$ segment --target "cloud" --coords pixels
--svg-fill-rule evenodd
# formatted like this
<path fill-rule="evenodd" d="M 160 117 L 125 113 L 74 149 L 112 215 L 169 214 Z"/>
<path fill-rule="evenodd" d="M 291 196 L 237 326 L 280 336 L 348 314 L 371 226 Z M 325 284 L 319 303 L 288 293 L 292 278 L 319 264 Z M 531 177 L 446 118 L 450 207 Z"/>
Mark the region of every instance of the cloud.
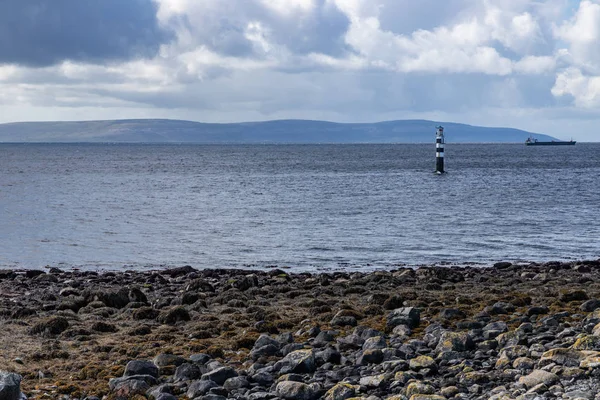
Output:
<path fill-rule="evenodd" d="M 170 40 L 170 34 L 159 27 L 156 14 L 157 6 L 152 0 L 26 0 L 1 0 L 0 5 L 0 64 L 15 64 L 31 66 L 45 66 L 59 63 L 65 60 L 98 63 L 127 60 L 142 57 L 153 57 L 159 49 L 160 45 Z"/>
<path fill-rule="evenodd" d="M 511 125 L 511 120 L 529 129 L 560 129 L 543 121 L 560 117 L 561 124 L 571 116 L 591 120 L 600 103 L 600 0 L 418 0 L 92 0 L 88 1 L 62 0 L 6 0 L 0 4 L 0 97 L 5 119 L 29 114 L 35 119 L 50 115 L 96 118 L 114 116 L 139 116 L 182 118 L 219 122 L 281 118 L 322 118 L 343 121 L 368 121 L 399 118 L 428 118 L 477 123 Z"/>

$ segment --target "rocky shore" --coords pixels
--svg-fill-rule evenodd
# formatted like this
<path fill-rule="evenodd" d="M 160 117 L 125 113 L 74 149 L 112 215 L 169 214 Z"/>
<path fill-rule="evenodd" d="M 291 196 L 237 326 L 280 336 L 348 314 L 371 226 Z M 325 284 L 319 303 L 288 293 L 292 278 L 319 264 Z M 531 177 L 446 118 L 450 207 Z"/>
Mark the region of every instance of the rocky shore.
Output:
<path fill-rule="evenodd" d="M 259 271 L 237 270 L 197 270 L 187 267 L 157 271 L 95 272 L 50 270 L 0 270 L 0 396 L 1 400 L 28 399 L 283 399 L 396 399 L 419 400 L 468 399 L 600 399 L 600 260 L 569 262 L 498 264 L 490 268 L 459 266 L 408 268 L 376 272 L 294 273 L 276 268 Z"/>

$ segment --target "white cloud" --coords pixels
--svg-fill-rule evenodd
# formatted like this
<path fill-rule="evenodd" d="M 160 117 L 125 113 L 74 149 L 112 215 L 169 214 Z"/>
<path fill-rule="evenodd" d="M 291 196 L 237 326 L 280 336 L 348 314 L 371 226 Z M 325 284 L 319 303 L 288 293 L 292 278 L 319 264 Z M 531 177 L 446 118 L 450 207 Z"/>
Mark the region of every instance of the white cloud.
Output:
<path fill-rule="evenodd" d="M 585 76 L 579 68 L 572 67 L 563 71 L 558 74 L 552 92 L 556 97 L 569 95 L 573 97 L 576 105 L 585 108 L 595 108 L 600 107 L 600 76 Z"/>
<path fill-rule="evenodd" d="M 600 105 L 600 0 L 581 0 L 570 10 L 571 0 L 445 0 L 344 0 L 158 0 L 160 25 L 175 32 L 175 40 L 163 45 L 153 59 L 98 63 L 67 61 L 43 68 L 0 65 L 0 101 L 4 120 L 23 119 L 29 106 L 31 118 L 110 118 L 111 112 L 120 117 L 154 116 L 212 121 L 283 118 L 320 118 L 354 121 L 420 117 L 477 123 L 502 120 L 502 113 L 532 130 L 541 121 L 527 121 L 534 116 L 576 115 L 573 110 L 586 110 L 590 119 Z"/>
<path fill-rule="evenodd" d="M 574 64 L 582 68 L 600 73 L 600 3 L 587 0 L 582 0 L 578 10 L 574 17 L 555 28 L 555 36 L 566 43 L 568 48 L 564 50 L 566 54 L 569 54 Z"/>

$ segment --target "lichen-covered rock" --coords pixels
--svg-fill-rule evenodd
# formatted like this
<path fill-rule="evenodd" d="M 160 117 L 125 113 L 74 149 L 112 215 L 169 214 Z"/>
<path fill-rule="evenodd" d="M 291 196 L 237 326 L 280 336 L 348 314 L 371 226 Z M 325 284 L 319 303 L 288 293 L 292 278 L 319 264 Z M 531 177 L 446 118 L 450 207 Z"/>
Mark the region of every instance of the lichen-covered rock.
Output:
<path fill-rule="evenodd" d="M 564 348 L 555 348 L 545 352 L 539 360 L 538 365 L 542 367 L 551 363 L 554 363 L 558 365 L 569 367 L 578 367 L 580 363 L 584 356 L 580 351 L 572 349 Z"/>
<path fill-rule="evenodd" d="M 436 369 L 437 367 L 436 361 L 432 358 L 428 356 L 423 355 L 414 358 L 409 361 L 409 365 L 411 370 L 416 371 L 423 369 Z"/>
<path fill-rule="evenodd" d="M 474 343 L 472 339 L 468 333 L 464 332 L 456 332 L 446 331 L 442 333 L 442 334 L 435 350 L 439 352 L 446 351 L 454 351 L 461 352 L 473 349 L 474 347 Z"/>
<path fill-rule="evenodd" d="M 292 381 L 283 381 L 278 383 L 276 387 L 276 394 L 281 398 L 287 400 L 313 400 L 318 397 L 318 393 L 313 386 L 304 383 Z"/>
<path fill-rule="evenodd" d="M 414 382 L 409 383 L 405 390 L 406 396 L 411 397 L 412 395 L 419 394 L 434 394 L 435 392 L 435 388 L 429 384 L 428 384 L 421 382 L 416 381 Z"/>
<path fill-rule="evenodd" d="M 576 341 L 571 347 L 572 349 L 579 350 L 600 350 L 600 336 L 591 336 L 587 335 L 589 336 L 584 336 L 576 340 Z"/>

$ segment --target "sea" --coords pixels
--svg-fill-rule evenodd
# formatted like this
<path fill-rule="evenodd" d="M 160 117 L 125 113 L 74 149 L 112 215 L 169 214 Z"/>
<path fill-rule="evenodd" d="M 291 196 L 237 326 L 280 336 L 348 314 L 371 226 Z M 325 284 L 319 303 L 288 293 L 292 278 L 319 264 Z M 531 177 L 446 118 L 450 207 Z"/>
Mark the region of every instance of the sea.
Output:
<path fill-rule="evenodd" d="M 446 174 L 435 175 L 435 144 L 276 145 L 114 144 L 0 144 L 0 268 L 76 268 L 86 270 L 150 269 L 188 265 L 199 268 L 288 268 L 293 271 L 371 270 L 426 265 L 464 265 L 487 266 L 499 261 L 526 262 L 563 261 L 600 258 L 600 143 L 579 143 L 574 146 L 528 147 L 523 144 L 446 144 Z"/>

